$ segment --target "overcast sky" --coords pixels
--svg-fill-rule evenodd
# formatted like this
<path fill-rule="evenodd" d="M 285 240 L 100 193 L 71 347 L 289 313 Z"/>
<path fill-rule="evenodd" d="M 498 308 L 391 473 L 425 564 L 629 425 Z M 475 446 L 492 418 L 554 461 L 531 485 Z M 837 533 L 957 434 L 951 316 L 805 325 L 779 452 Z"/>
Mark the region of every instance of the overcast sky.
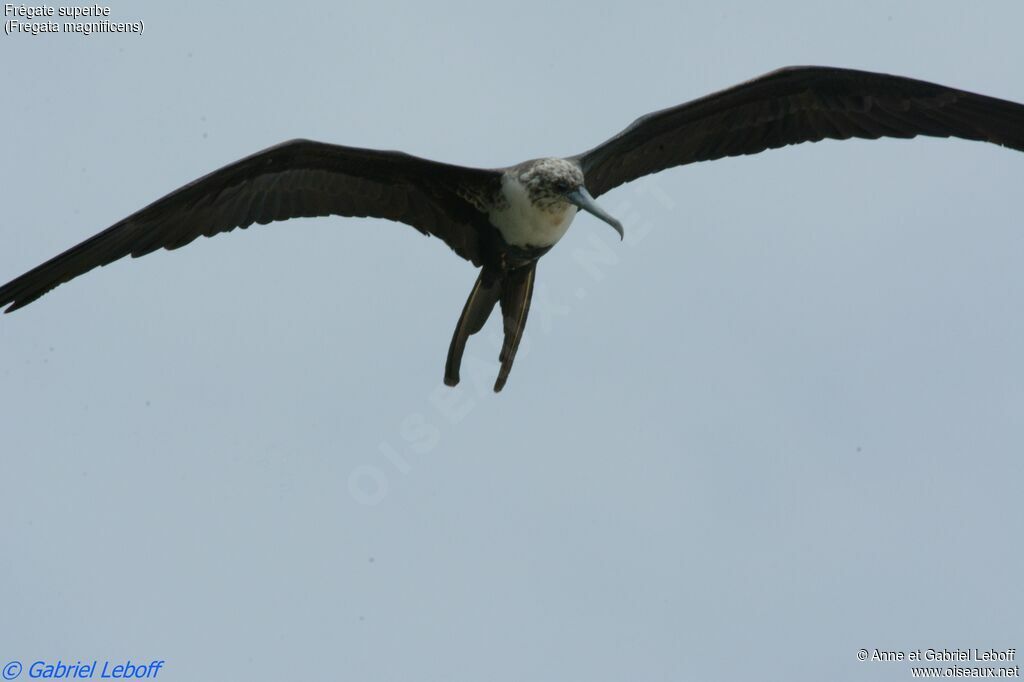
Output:
<path fill-rule="evenodd" d="M 452 391 L 440 383 L 450 335 L 477 272 L 443 245 L 402 224 L 330 217 L 257 227 L 96 270 L 0 321 L 0 662 L 100 660 L 165 661 L 159 680 L 907 680 L 909 662 L 858 662 L 858 649 L 1023 648 L 1024 267 L 1023 154 L 980 143 L 922 139 L 820 143 L 664 172 L 610 192 L 600 203 L 625 223 L 626 241 L 586 214 L 542 263 L 526 338 L 504 393 L 494 396 L 499 320 L 470 340 L 463 385 Z M 641 116 L 789 64 L 824 64 L 898 73 L 1024 102 L 1022 3 L 869 2 L 829 9 L 823 3 L 334 3 L 112 3 L 109 21 L 145 21 L 143 35 L 1 35 L 0 280 L 7 281 L 193 178 L 271 144 L 299 136 L 488 167 L 587 149 Z"/>

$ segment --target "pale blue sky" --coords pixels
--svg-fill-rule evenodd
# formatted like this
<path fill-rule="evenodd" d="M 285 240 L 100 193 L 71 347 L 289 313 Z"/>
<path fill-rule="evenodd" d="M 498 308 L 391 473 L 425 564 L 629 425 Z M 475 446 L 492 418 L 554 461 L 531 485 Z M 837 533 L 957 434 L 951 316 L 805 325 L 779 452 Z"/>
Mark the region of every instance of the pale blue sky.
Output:
<path fill-rule="evenodd" d="M 440 385 L 449 338 L 476 272 L 439 242 L 393 222 L 336 218 L 282 223 L 227 235 L 93 271 L 0 323 L 0 660 L 167 659 L 159 680 L 204 680 L 906 680 L 909 664 L 857 662 L 858 648 L 1023 648 L 1024 484 L 1024 228 L 1019 207 L 1024 155 L 990 145 L 940 140 L 821 143 L 669 171 L 613 191 L 601 203 L 625 223 L 627 241 L 586 215 L 541 263 L 528 337 L 504 393 L 492 395 L 498 322 L 470 341 L 467 381 L 455 392 Z M 111 4 L 111 20 L 146 20 L 144 36 L 0 36 L 3 218 L 0 222 L 0 279 L 6 281 L 195 177 L 266 146 L 298 136 L 357 146 L 399 149 L 448 162 L 492 166 L 588 149 L 637 117 L 789 64 L 824 64 L 893 72 L 1024 102 L 1021 3 L 866 2 L 830 9 L 822 3 L 318 3 L 265 4 L 180 2 Z M 589 268 L 581 255 L 599 250 L 607 261 Z"/>

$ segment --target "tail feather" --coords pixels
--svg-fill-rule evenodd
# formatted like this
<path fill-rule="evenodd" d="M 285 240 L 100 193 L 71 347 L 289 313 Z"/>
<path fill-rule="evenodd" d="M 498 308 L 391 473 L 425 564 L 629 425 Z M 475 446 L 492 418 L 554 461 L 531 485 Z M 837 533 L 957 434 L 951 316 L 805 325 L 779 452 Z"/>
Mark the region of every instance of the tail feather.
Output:
<path fill-rule="evenodd" d="M 513 270 L 504 272 L 483 268 L 465 304 L 452 338 L 445 368 L 444 381 L 447 386 L 456 386 L 460 380 L 460 367 L 468 337 L 480 331 L 488 319 L 496 304 L 500 301 L 504 324 L 504 341 L 499 357 L 501 367 L 493 390 L 499 393 L 507 381 L 526 323 L 533 291 L 536 263 Z"/>
<path fill-rule="evenodd" d="M 501 367 L 494 388 L 494 392 L 500 392 L 506 383 L 523 334 L 531 302 L 534 284 L 536 263 L 509 272 L 506 276 L 500 300 L 504 323 L 504 342 L 499 357 Z"/>
<path fill-rule="evenodd" d="M 451 341 L 445 368 L 444 381 L 447 386 L 456 386 L 460 380 L 459 372 L 466 343 L 469 336 L 481 330 L 501 295 L 503 277 L 500 273 L 484 267 L 478 277 L 462 311 Z"/>

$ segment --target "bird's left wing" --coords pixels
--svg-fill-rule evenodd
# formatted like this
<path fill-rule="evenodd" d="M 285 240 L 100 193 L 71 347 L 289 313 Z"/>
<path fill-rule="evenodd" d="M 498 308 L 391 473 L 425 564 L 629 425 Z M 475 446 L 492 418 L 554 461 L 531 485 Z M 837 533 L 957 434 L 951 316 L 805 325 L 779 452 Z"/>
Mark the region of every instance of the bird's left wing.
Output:
<path fill-rule="evenodd" d="M 440 237 L 459 255 L 479 265 L 481 243 L 487 225 L 484 210 L 488 199 L 500 186 L 500 171 L 469 168 L 430 161 L 399 152 L 353 148 L 295 139 L 267 149 L 219 169 L 171 193 L 1 287 L 0 304 L 9 312 L 28 304 L 55 287 L 90 270 L 129 255 L 137 257 L 162 248 L 176 249 L 198 238 L 249 226 L 294 218 L 333 215 L 383 218 L 407 223 L 423 233 Z"/>
<path fill-rule="evenodd" d="M 785 68 L 691 102 L 643 116 L 613 138 L 575 158 L 580 162 L 589 192 L 595 197 L 621 184 L 658 171 L 689 163 L 755 153 L 788 145 L 830 139 L 931 136 L 954 137 L 991 142 L 1024 151 L 1024 105 L 904 77 L 845 69 L 812 66 Z"/>

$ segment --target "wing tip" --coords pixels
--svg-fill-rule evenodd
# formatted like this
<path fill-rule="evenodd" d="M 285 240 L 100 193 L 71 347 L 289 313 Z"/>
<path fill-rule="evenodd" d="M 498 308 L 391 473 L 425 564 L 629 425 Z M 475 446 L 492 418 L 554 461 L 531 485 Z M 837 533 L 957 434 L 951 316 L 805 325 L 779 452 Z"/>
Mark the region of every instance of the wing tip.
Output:
<path fill-rule="evenodd" d="M 32 299 L 28 300 L 14 300 L 9 302 L 10 304 L 3 311 L 4 314 L 9 314 L 27 305 L 32 302 Z M 4 303 L 0 305 L 0 306 L 8 304 Z"/>

